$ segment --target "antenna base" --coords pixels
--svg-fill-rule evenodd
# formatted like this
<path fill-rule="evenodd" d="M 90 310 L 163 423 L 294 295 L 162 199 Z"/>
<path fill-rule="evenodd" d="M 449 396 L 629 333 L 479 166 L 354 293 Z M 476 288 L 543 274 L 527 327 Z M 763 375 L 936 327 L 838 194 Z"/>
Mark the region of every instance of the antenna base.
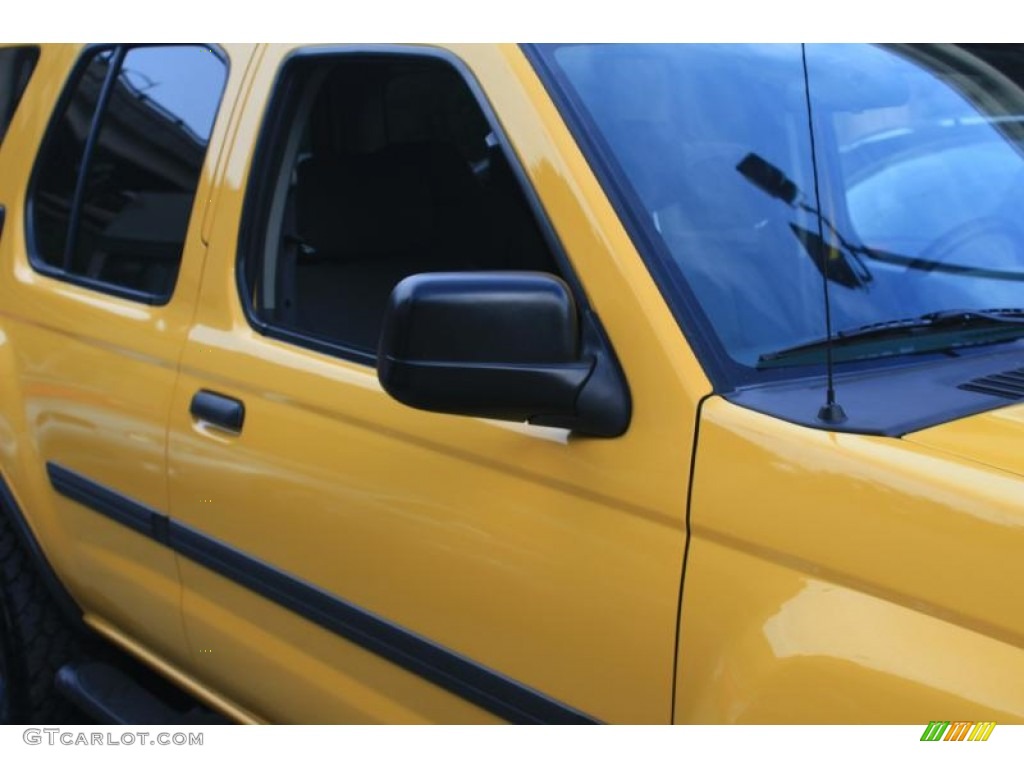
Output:
<path fill-rule="evenodd" d="M 843 408 L 837 403 L 833 402 L 822 406 L 818 413 L 818 419 L 826 423 L 833 424 L 838 424 L 846 421 L 847 417 Z"/>

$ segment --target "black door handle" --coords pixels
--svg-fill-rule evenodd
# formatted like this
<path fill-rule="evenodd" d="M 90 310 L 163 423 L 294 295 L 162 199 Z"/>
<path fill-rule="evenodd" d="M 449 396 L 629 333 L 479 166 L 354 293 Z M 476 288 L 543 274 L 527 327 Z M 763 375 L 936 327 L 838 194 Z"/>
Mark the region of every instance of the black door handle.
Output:
<path fill-rule="evenodd" d="M 244 420 L 245 411 L 244 404 L 236 399 L 205 390 L 200 390 L 193 397 L 190 407 L 190 413 L 195 418 L 209 423 L 225 430 L 237 433 L 241 432 Z"/>

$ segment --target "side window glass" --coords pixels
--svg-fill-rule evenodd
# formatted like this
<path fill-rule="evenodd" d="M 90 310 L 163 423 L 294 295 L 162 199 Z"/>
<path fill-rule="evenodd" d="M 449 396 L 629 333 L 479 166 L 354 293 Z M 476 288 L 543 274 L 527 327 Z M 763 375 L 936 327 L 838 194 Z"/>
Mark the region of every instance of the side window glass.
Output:
<path fill-rule="evenodd" d="M 558 271 L 538 224 L 485 115 L 461 75 L 449 63 L 431 57 L 347 55 L 301 62 L 286 70 L 270 123 L 279 125 L 269 150 L 255 163 L 248 215 L 255 241 L 247 245 L 244 275 L 248 302 L 260 328 L 284 333 L 289 339 L 372 363 L 387 300 L 395 284 L 411 274 L 442 271 L 513 270 Z"/>
<path fill-rule="evenodd" d="M 129 296 L 167 298 L 173 289 L 206 150 L 226 79 L 226 65 L 210 48 L 199 46 L 147 46 L 135 48 L 120 47 L 95 54 L 80 76 L 44 148 L 33 195 L 33 213 L 36 254 L 46 265 L 97 287 L 110 286 Z"/>
<path fill-rule="evenodd" d="M 93 123 L 100 94 L 109 72 L 114 54 L 112 49 L 95 53 L 81 72 L 59 118 L 52 125 L 37 164 L 31 211 L 36 256 L 45 264 L 56 269 L 63 269 L 68 239 L 68 231 L 77 179 L 82 167 L 86 141 Z"/>
<path fill-rule="evenodd" d="M 1 145 L 23 94 L 38 60 L 40 49 L 30 46 L 0 48 L 0 143 Z"/>

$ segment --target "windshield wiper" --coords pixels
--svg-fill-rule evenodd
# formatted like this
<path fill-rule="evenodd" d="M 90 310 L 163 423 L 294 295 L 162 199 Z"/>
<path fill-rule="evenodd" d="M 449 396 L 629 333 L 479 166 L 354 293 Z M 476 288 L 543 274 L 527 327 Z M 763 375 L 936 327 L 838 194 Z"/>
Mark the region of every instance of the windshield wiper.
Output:
<path fill-rule="evenodd" d="M 893 355 L 940 351 L 960 347 L 1008 341 L 1024 336 L 1024 308 L 997 308 L 993 309 L 956 309 L 927 313 L 915 318 L 900 319 L 865 325 L 857 328 L 837 332 L 831 339 L 834 358 L 839 362 Z M 830 340 L 823 338 L 811 342 L 760 355 L 756 367 L 760 369 L 822 362 Z"/>
<path fill-rule="evenodd" d="M 828 280 L 848 288 L 861 288 L 874 279 L 866 259 L 926 272 L 961 275 L 965 274 L 980 278 L 1018 282 L 1024 282 L 1024 273 L 1019 270 L 1001 270 L 954 263 L 895 253 L 857 244 L 846 238 L 833 222 L 816 208 L 805 201 L 806 195 L 781 169 L 755 153 L 749 153 L 736 165 L 736 170 L 747 180 L 763 192 L 793 208 L 814 215 L 838 246 L 810 231 L 791 223 L 790 227 L 819 271 Z"/>

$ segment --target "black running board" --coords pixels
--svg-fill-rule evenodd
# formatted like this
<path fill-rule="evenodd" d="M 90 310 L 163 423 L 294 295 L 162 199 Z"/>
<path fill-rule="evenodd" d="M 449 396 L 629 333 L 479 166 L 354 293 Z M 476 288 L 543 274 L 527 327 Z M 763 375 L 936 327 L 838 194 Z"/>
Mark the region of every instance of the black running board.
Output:
<path fill-rule="evenodd" d="M 83 661 L 66 664 L 56 674 L 56 688 L 67 698 L 100 724 L 119 725 L 220 725 L 230 723 L 220 715 L 196 705 L 184 712 L 171 706 L 139 683 L 130 675 L 115 665 L 97 661 Z"/>

